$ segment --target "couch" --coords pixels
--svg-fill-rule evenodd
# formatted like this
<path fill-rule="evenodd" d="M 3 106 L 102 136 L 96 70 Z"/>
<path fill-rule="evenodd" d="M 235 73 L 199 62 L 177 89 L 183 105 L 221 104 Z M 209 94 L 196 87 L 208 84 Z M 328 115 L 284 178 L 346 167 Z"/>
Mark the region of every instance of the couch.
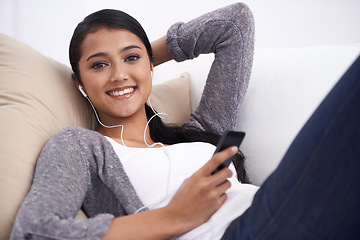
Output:
<path fill-rule="evenodd" d="M 80 126 L 92 129 L 97 125 L 92 111 L 86 101 L 75 88 L 71 76 L 70 68 L 47 57 L 28 46 L 4 34 L 0 34 L 0 197 L 0 239 L 8 239 L 16 213 L 30 187 L 36 160 L 43 146 L 52 135 L 68 126 Z M 246 166 L 250 177 L 255 185 L 260 185 L 276 167 L 297 133 L 326 94 L 360 53 L 360 44 L 335 46 L 318 46 L 288 49 L 256 49 L 251 79 L 247 94 L 239 116 L 239 120 L 236 129 L 247 132 L 241 148 L 246 157 Z M 206 76 L 214 55 L 204 55 L 195 60 L 179 63 L 172 62 L 156 67 L 151 102 L 159 112 L 165 112 L 170 116 L 166 121 L 180 124 L 188 119 L 191 111 L 195 109 L 199 101 Z"/>

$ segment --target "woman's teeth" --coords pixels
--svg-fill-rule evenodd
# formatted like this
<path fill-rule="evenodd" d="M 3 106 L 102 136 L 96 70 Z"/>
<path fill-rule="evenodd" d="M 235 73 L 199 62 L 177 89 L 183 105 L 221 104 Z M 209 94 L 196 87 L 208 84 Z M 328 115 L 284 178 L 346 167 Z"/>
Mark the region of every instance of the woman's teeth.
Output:
<path fill-rule="evenodd" d="M 125 89 L 121 91 L 112 91 L 108 94 L 110 95 L 113 96 L 122 96 L 126 94 L 128 94 L 134 91 L 134 87 L 130 87 L 130 88 Z"/>

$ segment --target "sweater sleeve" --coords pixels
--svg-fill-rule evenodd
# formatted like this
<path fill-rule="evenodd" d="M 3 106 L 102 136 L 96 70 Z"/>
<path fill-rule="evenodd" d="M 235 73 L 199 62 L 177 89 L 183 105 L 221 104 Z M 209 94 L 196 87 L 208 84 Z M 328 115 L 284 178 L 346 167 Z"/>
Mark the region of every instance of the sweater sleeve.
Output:
<path fill-rule="evenodd" d="M 178 23 L 171 26 L 167 34 L 167 42 L 170 54 L 177 61 L 182 61 L 195 58 L 201 54 L 210 53 L 214 53 L 215 57 L 208 75 L 199 105 L 196 110 L 192 113 L 190 120 L 183 126 L 195 127 L 203 130 L 221 133 L 227 129 L 231 129 L 235 127 L 240 107 L 244 99 L 250 76 L 252 66 L 254 45 L 254 23 L 252 14 L 250 10 L 245 4 L 238 3 L 214 11 L 206 14 L 187 23 Z"/>
<path fill-rule="evenodd" d="M 63 131 L 53 137 L 44 148 L 38 160 L 32 186 L 16 217 L 12 232 L 11 239 L 100 239 L 105 234 L 109 227 L 113 216 L 109 214 L 101 214 L 87 220 L 73 220 L 79 210 L 82 204 L 89 186 L 89 166 L 82 156 L 82 150 L 75 136 L 69 131 Z"/>

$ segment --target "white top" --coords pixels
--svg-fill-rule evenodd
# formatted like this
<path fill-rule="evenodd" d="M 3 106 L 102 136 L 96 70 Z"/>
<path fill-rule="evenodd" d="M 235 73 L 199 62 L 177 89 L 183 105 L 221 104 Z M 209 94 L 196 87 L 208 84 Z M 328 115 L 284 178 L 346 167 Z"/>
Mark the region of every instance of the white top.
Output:
<path fill-rule="evenodd" d="M 124 169 L 144 205 L 150 209 L 155 209 L 167 205 L 184 180 L 189 177 L 209 160 L 215 151 L 215 147 L 211 144 L 201 142 L 185 143 L 181 143 L 159 148 L 138 148 L 126 147 L 107 137 L 120 159 Z M 231 222 L 245 211 L 250 205 L 258 187 L 247 184 L 242 184 L 237 180 L 235 169 L 232 164 L 230 167 L 234 174 L 229 180 L 232 184 L 230 189 L 226 192 L 228 198 L 220 209 L 205 223 L 180 237 L 180 239 L 220 239 Z"/>

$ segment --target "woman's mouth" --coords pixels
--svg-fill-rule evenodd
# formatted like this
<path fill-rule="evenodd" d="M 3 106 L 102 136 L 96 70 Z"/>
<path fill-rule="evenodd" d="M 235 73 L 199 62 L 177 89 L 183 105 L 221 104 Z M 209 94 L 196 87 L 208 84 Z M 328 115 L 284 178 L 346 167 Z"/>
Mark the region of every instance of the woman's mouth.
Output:
<path fill-rule="evenodd" d="M 123 96 L 127 94 L 129 94 L 133 92 L 134 92 L 135 88 L 136 87 L 130 87 L 120 90 L 114 90 L 107 92 L 107 94 L 114 97 Z"/>

